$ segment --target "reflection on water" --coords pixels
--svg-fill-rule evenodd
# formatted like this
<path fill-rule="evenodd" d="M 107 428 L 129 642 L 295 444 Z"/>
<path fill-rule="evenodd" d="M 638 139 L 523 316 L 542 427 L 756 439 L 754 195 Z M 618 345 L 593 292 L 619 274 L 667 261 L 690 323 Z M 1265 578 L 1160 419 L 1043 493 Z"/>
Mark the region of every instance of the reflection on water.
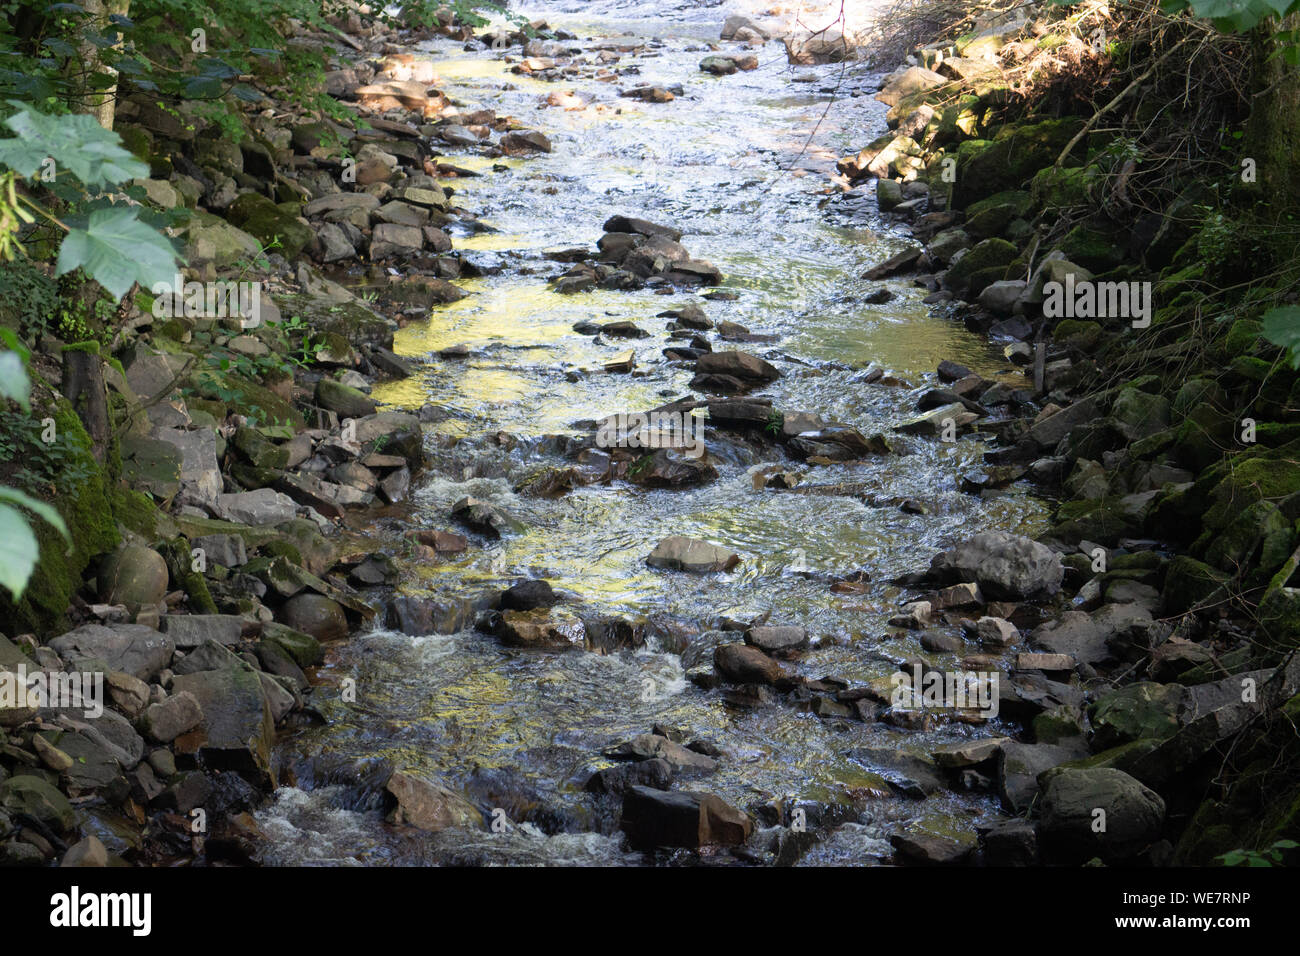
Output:
<path fill-rule="evenodd" d="M 271 843 L 268 862 L 391 864 L 460 863 L 638 863 L 642 857 L 621 850 L 613 808 L 580 792 L 602 748 L 660 723 L 683 728 L 725 751 L 715 774 L 679 785 L 708 789 L 743 809 L 803 799 L 852 806 L 856 819 L 804 858 L 804 864 L 873 863 L 888 855 L 888 827 L 926 814 L 926 825 L 964 830 L 994 809 L 987 796 L 949 794 L 917 804 L 896 798 L 872 771 L 844 756 L 853 747 L 878 746 L 924 753 L 939 742 L 998 730 L 957 725 L 920 733 L 856 722 L 845 728 L 779 704 L 737 711 L 686 681 L 687 667 L 710 660 L 713 625 L 722 617 L 805 624 L 817 640 L 797 666 L 801 674 L 880 682 L 906 657 L 953 664 L 952 655 L 922 654 L 914 636 L 885 627 L 901 596 L 889 579 L 922 566 L 947 542 L 981 528 L 1035 531 L 1045 509 L 1017 489 L 984 501 L 958 491 L 958 475 L 983 454 L 979 441 L 898 440 L 899 453 L 856 465 L 789 465 L 814 484 L 852 483 L 851 495 L 755 491 L 750 475 L 764 460 L 748 447 L 708 432 L 719 480 L 690 491 L 648 491 L 624 485 L 583 487 L 556 500 L 522 497 L 511 489 L 521 476 L 564 460 L 539 449 L 542 436 L 583 434 L 574 423 L 687 396 L 691 370 L 663 359 L 667 308 L 699 301 L 714 322 L 733 321 L 779 340 L 746 347 L 776 363 L 784 376 L 765 392 L 778 408 L 812 410 L 872 435 L 912 415 L 914 391 L 859 382 L 860 372 L 876 364 L 915 388 L 947 357 L 992 377 L 1019 380 L 994 348 L 923 306 L 923 292 L 902 280 L 885 283 L 894 298 L 876 306 L 862 300 L 882 285 L 858 278 L 904 242 L 869 213 L 835 214 L 820 208 L 827 180 L 778 173 L 797 154 L 827 105 L 813 87 L 792 88 L 779 44 L 763 48 L 761 70 L 720 80 L 698 73 L 699 38 L 714 36 L 723 13 L 682 10 L 690 23 L 617 24 L 664 41 L 623 83 L 684 84 L 684 96 L 653 106 L 617 97 L 617 86 L 579 78 L 559 86 L 507 73 L 502 63 L 435 41 L 443 91 L 471 108 L 490 107 L 548 132 L 555 152 L 526 160 L 491 160 L 453 150 L 441 161 L 484 174 L 447 180 L 460 204 L 494 228 L 455 241 L 467 258 L 502 269 L 462 285 L 472 294 L 400 330 L 395 350 L 424 364 L 413 378 L 376 386 L 375 398 L 403 408 L 440 405 L 449 417 L 426 427 L 431 466 L 415 493 L 415 527 L 449 528 L 448 509 L 465 494 L 487 498 L 526 524 L 527 531 L 436 564 L 405 566 L 400 591 L 468 603 L 523 576 L 542 576 L 585 608 L 652 619 L 660 635 L 641 651 L 612 654 L 515 652 L 469 629 L 447 636 L 412 637 L 381 629 L 334 648 L 315 697 L 329 725 L 292 736 L 279 749 L 288 785 L 260 818 Z M 543 258 L 545 250 L 594 245 L 606 217 L 621 212 L 676 224 L 690 252 L 720 266 L 734 302 L 642 291 L 555 295 L 544 280 L 564 268 Z M 503 833 L 398 831 L 383 825 L 378 791 L 394 766 L 437 774 L 484 809 L 505 806 L 512 822 Z M 837 100 L 799 166 L 827 170 L 838 152 L 884 128 L 883 107 L 866 96 Z M 660 537 L 676 533 L 708 538 L 740 553 L 743 563 L 729 575 L 691 576 L 651 570 L 643 560 Z M 572 331 L 575 322 L 635 320 L 651 337 L 603 343 Z M 596 104 L 583 110 L 539 109 L 541 98 L 558 89 L 592 93 Z M 865 594 L 833 594 L 827 578 L 862 568 L 873 578 Z M 633 375 L 605 374 L 601 364 L 630 347 L 637 353 Z M 537 12 L 585 37 L 609 29 L 596 23 L 571 24 L 552 7 Z M 469 346 L 467 359 L 442 359 L 435 353 L 454 344 Z M 337 685 L 354 677 L 357 702 L 342 701 Z M 926 514 L 901 512 L 900 498 L 919 500 Z M 383 525 L 375 533 L 395 544 L 402 529 Z"/>

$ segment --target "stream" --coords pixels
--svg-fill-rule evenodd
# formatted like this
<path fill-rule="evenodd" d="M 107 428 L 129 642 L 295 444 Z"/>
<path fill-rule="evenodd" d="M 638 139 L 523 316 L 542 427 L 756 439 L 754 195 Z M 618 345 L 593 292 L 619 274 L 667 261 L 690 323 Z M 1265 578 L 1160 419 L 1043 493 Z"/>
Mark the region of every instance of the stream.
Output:
<path fill-rule="evenodd" d="M 583 792 L 586 776 L 609 763 L 600 751 L 661 723 L 721 749 L 717 771 L 673 786 L 710 792 L 741 810 L 785 804 L 836 808 L 837 826 L 798 860 L 801 865 L 868 865 L 889 859 L 891 829 L 920 819 L 935 832 L 964 831 L 999 814 L 996 795 L 945 791 L 921 802 L 898 796 L 848 751 L 869 746 L 925 753 L 940 743 L 1006 732 L 999 724 L 939 723 L 932 731 L 822 718 L 779 701 L 743 708 L 686 680 L 689 667 L 709 662 L 721 619 L 803 625 L 815 644 L 792 664 L 801 675 L 878 683 L 913 658 L 953 667 L 960 656 L 922 652 L 916 633 L 886 626 L 905 594 L 889 580 L 918 569 L 953 541 L 987 529 L 1034 534 L 1047 510 L 1020 485 L 982 497 L 959 490 L 961 472 L 977 467 L 985 447 L 979 439 L 899 438 L 900 452 L 855 463 L 816 465 L 785 459 L 779 448 L 705 432 L 719 478 L 702 486 L 651 491 L 622 481 L 582 486 L 556 499 L 521 496 L 511 489 L 544 466 L 572 466 L 555 436 L 589 436 L 592 420 L 689 396 L 690 365 L 668 362 L 665 310 L 696 302 L 713 322 L 735 321 L 773 341 L 737 345 L 774 363 L 783 377 L 759 392 L 780 409 L 809 410 L 873 436 L 916 414 L 915 399 L 944 358 L 1013 385 L 1023 380 L 994 346 L 921 303 L 926 292 L 904 279 L 868 283 L 861 274 L 905 245 L 905 235 L 878 214 L 869 188 L 843 195 L 828 182 L 835 160 L 885 131 L 884 106 L 873 99 L 877 79 L 856 66 L 791 67 L 776 40 L 758 49 L 759 69 L 716 78 L 698 69 L 727 12 L 753 12 L 684 2 L 647 5 L 615 0 L 532 2 L 519 12 L 579 36 L 580 64 L 624 46 L 612 83 L 595 77 L 595 63 L 558 84 L 511 73 L 501 54 L 440 38 L 411 52 L 433 56 L 440 90 L 469 109 L 491 108 L 551 137 L 552 153 L 504 160 L 446 146 L 444 161 L 483 175 L 448 179 L 454 202 L 479 216 L 492 230 L 452 232 L 456 249 L 486 274 L 458 282 L 471 295 L 401 329 L 394 350 L 420 363 L 417 376 L 375 386 L 375 399 L 411 411 L 432 403 L 446 414 L 425 428 L 429 467 L 419 476 L 409 516 L 374 520 L 377 550 L 391 550 L 402 569 L 398 590 L 469 608 L 457 633 L 414 637 L 379 627 L 331 647 L 312 701 L 328 723 L 284 736 L 276 756 L 282 786 L 257 819 L 266 839 L 262 862 L 273 865 L 642 864 L 679 858 L 628 851 L 618 828 L 618 800 Z M 703 289 L 554 293 L 546 280 L 567 268 L 544 252 L 594 244 L 614 213 L 674 225 L 691 253 L 720 267 L 731 300 L 702 298 Z M 473 628 L 472 606 L 484 594 L 539 576 L 580 608 L 652 622 L 646 647 L 606 653 L 516 650 Z M 435 776 L 485 810 L 505 809 L 505 827 L 426 833 L 385 823 L 382 785 L 397 767 Z M 449 508 L 466 495 L 489 500 L 525 524 L 527 531 L 492 542 L 473 534 L 467 552 L 425 564 L 401 558 L 401 534 L 412 528 L 457 530 Z M 697 575 L 651 569 L 644 560 L 662 536 L 699 537 L 736 551 L 743 561 L 730 573 Z M 810 494 L 754 488 L 753 473 L 774 462 L 802 474 L 804 484 L 851 483 L 855 494 Z M 604 341 L 574 331 L 575 322 L 625 320 L 651 333 L 649 339 Z M 619 90 L 646 83 L 684 89 L 668 104 L 619 97 Z M 830 581 L 861 569 L 871 576 L 863 593 L 834 593 Z M 631 347 L 638 357 L 635 374 L 608 374 L 601 365 Z M 591 98 L 581 110 L 540 106 L 556 91 Z M 896 384 L 864 382 L 870 368 L 883 368 Z M 438 351 L 467 345 L 468 359 L 440 359 Z M 882 286 L 894 294 L 883 304 L 864 301 Z M 339 692 L 355 680 L 355 702 Z"/>

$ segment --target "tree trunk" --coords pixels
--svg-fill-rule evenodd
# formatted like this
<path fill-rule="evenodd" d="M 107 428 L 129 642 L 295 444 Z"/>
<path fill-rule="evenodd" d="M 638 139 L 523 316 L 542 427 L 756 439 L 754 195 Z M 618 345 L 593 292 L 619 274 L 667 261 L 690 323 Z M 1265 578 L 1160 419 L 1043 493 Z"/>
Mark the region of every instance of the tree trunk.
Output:
<path fill-rule="evenodd" d="M 73 348 L 64 352 L 63 359 L 61 391 L 71 403 L 82 421 L 91 440 L 93 456 L 100 464 L 104 464 L 110 435 L 107 397 L 103 373 L 103 363 L 98 351 L 89 351 Z"/>
<path fill-rule="evenodd" d="M 86 90 L 81 97 L 80 110 L 93 116 L 102 127 L 111 130 L 114 124 L 117 87 L 115 82 L 103 90 Z M 97 26 L 105 30 L 111 29 L 112 25 L 107 18 L 112 15 L 128 15 L 130 0 L 83 0 L 83 6 Z M 116 77 L 117 71 L 103 63 L 98 48 L 88 42 L 83 42 L 80 49 L 81 58 L 89 72 Z"/>
<path fill-rule="evenodd" d="M 1253 101 L 1244 156 L 1255 160 L 1258 179 L 1268 201 L 1273 205 L 1273 219 L 1283 219 L 1287 213 L 1300 213 L 1300 178 L 1294 174 L 1295 159 L 1300 153 L 1300 69 L 1287 65 L 1278 52 L 1281 45 L 1276 39 L 1276 30 L 1293 31 L 1300 29 L 1300 14 L 1292 14 L 1277 24 L 1271 22 L 1260 28 L 1263 32 L 1257 47 L 1256 75 L 1260 92 Z"/>

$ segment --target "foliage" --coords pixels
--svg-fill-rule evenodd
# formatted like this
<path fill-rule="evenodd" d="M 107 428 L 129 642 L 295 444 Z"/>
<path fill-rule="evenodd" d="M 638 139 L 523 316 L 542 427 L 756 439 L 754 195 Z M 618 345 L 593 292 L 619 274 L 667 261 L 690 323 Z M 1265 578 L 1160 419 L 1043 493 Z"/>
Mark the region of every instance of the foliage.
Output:
<path fill-rule="evenodd" d="M 39 546 L 24 510 L 33 513 L 55 527 L 65 538 L 70 540 L 66 526 L 58 512 L 47 503 L 35 499 L 17 489 L 0 484 L 0 584 L 9 590 L 15 600 L 21 598 L 39 557 Z M 0 330 L 0 338 L 10 348 L 0 353 L 0 399 L 13 401 L 26 411 L 30 411 L 30 386 L 25 366 L 28 355 L 16 338 L 6 330 Z"/>
<path fill-rule="evenodd" d="M 127 151 L 116 134 L 99 126 L 91 117 L 83 115 L 44 115 L 22 102 L 10 100 L 15 113 L 3 121 L 18 137 L 0 140 L 0 164 L 9 168 L 1 177 L 0 222 L 10 224 L 8 231 L 0 232 L 0 255 L 10 258 L 23 249 L 17 238 L 19 223 L 34 224 L 39 217 L 63 230 L 55 273 L 59 276 L 80 268 L 118 300 L 137 282 L 145 286 L 170 279 L 177 270 L 176 251 L 168 239 L 140 219 L 138 207 L 117 203 L 104 191 L 129 179 L 148 176 L 148 168 Z M 52 195 L 71 209 L 60 215 L 16 188 L 16 180 L 39 174 L 41 183 L 50 182 Z M 66 180 L 69 173 L 77 182 Z"/>
<path fill-rule="evenodd" d="M 1300 306 L 1291 306 L 1274 307 L 1262 315 L 1262 335 L 1268 341 L 1287 350 L 1289 359 L 1293 368 L 1300 371 Z"/>
<path fill-rule="evenodd" d="M 1300 843 L 1290 840 L 1278 840 L 1269 847 L 1261 851 L 1238 849 L 1221 855 L 1217 858 L 1226 866 L 1269 867 L 1283 865 L 1284 851 L 1299 848 Z"/>

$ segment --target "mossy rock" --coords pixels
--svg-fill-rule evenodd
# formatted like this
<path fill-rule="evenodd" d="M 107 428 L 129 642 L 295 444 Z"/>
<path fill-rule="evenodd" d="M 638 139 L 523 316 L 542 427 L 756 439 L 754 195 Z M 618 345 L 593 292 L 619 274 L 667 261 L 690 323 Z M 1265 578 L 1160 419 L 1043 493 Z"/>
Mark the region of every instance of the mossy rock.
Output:
<path fill-rule="evenodd" d="M 1242 575 L 1247 586 L 1264 585 L 1288 558 L 1293 549 L 1295 536 L 1291 522 L 1273 501 L 1259 501 L 1246 508 L 1211 540 L 1205 554 L 1206 562 L 1228 573 Z M 1248 575 L 1242 574 L 1252 568 Z"/>
<path fill-rule="evenodd" d="M 1142 739 L 1164 740 L 1179 730 L 1178 714 L 1187 693 L 1185 688 L 1178 684 L 1167 685 L 1151 682 L 1138 682 L 1102 696 L 1091 706 L 1089 714 L 1096 745 L 1105 749 Z"/>
<path fill-rule="evenodd" d="M 1204 516 L 1205 525 L 1212 529 L 1223 529 L 1249 506 L 1261 501 L 1279 502 L 1300 491 L 1300 464 L 1285 460 L 1254 457 L 1235 463 L 1220 483 L 1215 487 L 1212 497 L 1213 504 Z"/>
<path fill-rule="evenodd" d="M 1235 828 L 1227 811 L 1221 804 L 1213 800 L 1205 800 L 1196 810 L 1175 847 L 1173 864 L 1177 866 L 1207 866 L 1216 864 L 1219 857 L 1239 846 Z"/>
<path fill-rule="evenodd" d="M 1053 342 L 1084 352 L 1093 352 L 1102 339 L 1103 330 L 1100 324 L 1092 320 L 1065 319 L 1058 322 L 1052 333 Z"/>
<path fill-rule="evenodd" d="M 1118 424 L 1125 437 L 1132 441 L 1140 441 L 1168 428 L 1170 424 L 1171 410 L 1169 401 L 1162 396 L 1149 394 L 1127 386 L 1120 391 L 1112 405 L 1111 414 Z"/>
<path fill-rule="evenodd" d="M 968 233 L 978 238 L 986 238 L 1000 235 L 1013 220 L 1021 219 L 1028 214 L 1031 204 L 1029 193 L 1018 190 L 1008 190 L 971 204 L 967 211 L 964 227 Z"/>
<path fill-rule="evenodd" d="M 1059 248 L 1069 260 L 1080 264 L 1094 271 L 1100 272 L 1122 263 L 1125 258 L 1125 251 L 1116 243 L 1116 232 L 1085 223 L 1081 223 L 1069 231 L 1059 244 Z"/>
<path fill-rule="evenodd" d="M 375 312 L 359 301 L 339 303 L 306 295 L 276 296 L 275 301 L 284 316 L 300 316 L 313 330 L 323 333 L 336 333 L 354 346 L 363 344 L 373 347 L 392 348 L 396 324 Z"/>
<path fill-rule="evenodd" d="M 321 644 L 314 637 L 277 622 L 272 622 L 263 626 L 261 640 L 278 644 L 299 666 L 304 668 L 316 665 L 323 660 L 323 650 Z"/>
<path fill-rule="evenodd" d="M 1035 173 L 1030 183 L 1031 206 L 1049 214 L 1088 204 L 1089 200 L 1089 189 L 1100 173 L 1096 166 L 1058 168 L 1054 166 L 1047 166 Z"/>
<path fill-rule="evenodd" d="M 1179 555 L 1172 559 L 1167 566 L 1161 606 L 1166 614 L 1180 614 L 1223 601 L 1228 597 L 1228 576 L 1204 563 L 1186 555 Z"/>
<path fill-rule="evenodd" d="M 1003 127 L 993 140 L 969 140 L 959 147 L 954 203 L 956 208 L 964 209 L 977 200 L 1005 190 L 1021 188 L 1038 170 L 1053 164 L 1061 151 L 1082 126 L 1083 120 L 1074 117 Z"/>
<path fill-rule="evenodd" d="M 1160 741 L 1156 739 L 1136 739 L 1082 758 L 1064 763 L 1062 767 L 1082 769 L 1109 768 L 1131 773 L 1143 757 L 1159 746 Z"/>
<path fill-rule="evenodd" d="M 1241 319 L 1234 322 L 1229 329 L 1223 341 L 1223 348 L 1229 358 L 1247 354 L 1253 351 L 1258 344 L 1262 333 L 1262 324 L 1254 320 Z"/>
<path fill-rule="evenodd" d="M 313 234 L 311 228 L 299 220 L 299 209 L 292 203 L 277 204 L 265 196 L 252 192 L 239 195 L 227 210 L 227 218 L 232 223 L 256 238 L 265 246 L 270 246 L 275 240 L 279 242 L 278 250 L 287 259 L 294 259 L 313 240 Z"/>
<path fill-rule="evenodd" d="M 76 413 L 66 399 L 56 395 L 54 406 L 41 415 L 54 418 L 56 431 L 65 441 L 67 448 L 75 453 L 85 476 L 78 485 L 59 494 L 50 502 L 60 513 L 71 537 L 71 546 L 47 521 L 35 520 L 29 522 L 40 548 L 40 558 L 21 600 L 14 604 L 7 590 L 0 589 L 0 619 L 16 633 L 31 632 L 44 637 L 64 631 L 72 596 L 82 585 L 84 572 L 93 559 L 116 548 L 120 539 L 108 497 L 109 482 L 103 468 L 93 455 L 91 441 Z"/>
<path fill-rule="evenodd" d="M 273 469 L 282 470 L 287 467 L 289 454 L 287 447 L 276 445 L 263 436 L 259 430 L 249 426 L 242 426 L 235 431 L 232 444 L 250 464 L 262 469 Z"/>
<path fill-rule="evenodd" d="M 950 269 L 947 274 L 947 281 L 950 285 L 957 286 L 969 280 L 971 276 L 980 271 L 1000 268 L 1004 273 L 1006 268 L 1018 255 L 1018 249 L 1008 241 L 998 238 L 989 238 L 979 242 L 966 251 Z"/>

